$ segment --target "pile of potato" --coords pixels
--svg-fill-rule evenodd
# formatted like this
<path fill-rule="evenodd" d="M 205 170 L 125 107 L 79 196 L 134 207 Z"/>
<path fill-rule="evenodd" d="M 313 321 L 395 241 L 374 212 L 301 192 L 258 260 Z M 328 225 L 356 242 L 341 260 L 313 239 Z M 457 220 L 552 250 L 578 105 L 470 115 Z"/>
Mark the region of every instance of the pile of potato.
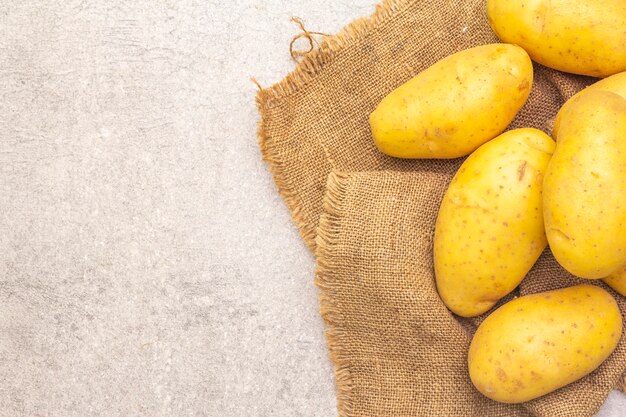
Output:
<path fill-rule="evenodd" d="M 548 244 L 557 261 L 573 275 L 590 280 L 602 279 L 622 295 L 626 295 L 626 0 L 538 0 L 528 1 L 488 0 L 487 13 L 493 30 L 504 43 L 481 46 L 450 55 L 413 78 L 387 96 L 370 116 L 371 131 L 377 147 L 387 155 L 400 158 L 454 158 L 470 155 L 455 175 L 441 204 L 434 237 L 434 261 L 437 289 L 445 305 L 458 316 L 475 317 L 491 310 L 499 300 L 517 288 Z M 477 329 L 468 353 L 469 374 L 477 390 L 493 400 L 509 403 L 528 401 L 555 390 L 592 372 L 613 352 L 622 334 L 622 318 L 614 297 L 596 285 L 582 285 L 517 298 L 492 312 Z M 552 137 L 531 127 L 503 132 L 527 100 L 534 80 L 531 59 L 548 67 L 572 73 L 606 78 L 573 96 L 556 115 Z"/>

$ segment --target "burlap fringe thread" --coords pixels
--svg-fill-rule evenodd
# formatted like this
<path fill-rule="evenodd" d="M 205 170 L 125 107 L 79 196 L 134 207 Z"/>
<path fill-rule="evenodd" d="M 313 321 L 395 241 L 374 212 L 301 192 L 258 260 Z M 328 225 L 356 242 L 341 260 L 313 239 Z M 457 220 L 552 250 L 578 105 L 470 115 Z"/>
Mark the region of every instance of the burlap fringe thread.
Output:
<path fill-rule="evenodd" d="M 272 105 L 272 101 L 291 95 L 307 85 L 324 67 L 337 54 L 345 47 L 367 35 L 371 30 L 396 14 L 404 10 L 417 1 L 383 0 L 371 16 L 358 19 L 348 25 L 335 35 L 330 36 L 320 32 L 309 32 L 301 25 L 303 32 L 295 37 L 290 44 L 290 51 L 295 61 L 300 60 L 295 69 L 281 81 L 268 88 L 263 88 L 255 79 L 251 79 L 258 87 L 256 102 L 261 116 L 258 127 L 259 144 L 264 159 L 268 164 L 274 180 L 291 213 L 296 225 L 303 225 L 300 229 L 300 233 L 306 245 L 318 257 L 318 265 L 316 273 L 316 284 L 321 290 L 320 298 L 321 312 L 327 326 L 326 336 L 330 354 L 335 370 L 339 417 L 352 417 L 353 403 L 351 398 L 352 382 L 349 362 L 342 357 L 340 341 L 342 337 L 341 318 L 333 302 L 333 284 L 326 272 L 332 269 L 333 256 L 332 251 L 338 220 L 341 216 L 340 197 L 345 191 L 345 181 L 347 177 L 339 173 L 331 173 L 328 179 L 326 196 L 324 202 L 324 213 L 320 220 L 319 230 L 310 219 L 306 218 L 299 196 L 294 192 L 283 169 L 282 163 L 270 136 L 266 134 L 266 108 Z M 311 49 L 303 53 L 293 50 L 294 41 L 305 36 L 311 44 Z M 617 389 L 626 392 L 626 373 L 619 380 Z M 324 36 L 321 43 L 316 43 L 319 48 L 314 49 L 311 34 Z M 297 24 L 302 21 L 294 20 Z"/>
<path fill-rule="evenodd" d="M 308 31 L 305 27 L 302 19 L 297 17 L 292 17 L 291 21 L 297 24 L 302 32 L 294 37 L 291 42 L 289 46 L 290 53 L 293 60 L 298 63 L 305 57 L 310 53 L 315 50 L 315 46 L 320 47 L 319 43 L 313 35 L 324 36 L 329 36 L 328 34 L 321 32 Z M 306 39 L 309 45 L 309 49 L 302 51 L 295 49 L 295 44 L 298 40 L 303 38 Z"/>

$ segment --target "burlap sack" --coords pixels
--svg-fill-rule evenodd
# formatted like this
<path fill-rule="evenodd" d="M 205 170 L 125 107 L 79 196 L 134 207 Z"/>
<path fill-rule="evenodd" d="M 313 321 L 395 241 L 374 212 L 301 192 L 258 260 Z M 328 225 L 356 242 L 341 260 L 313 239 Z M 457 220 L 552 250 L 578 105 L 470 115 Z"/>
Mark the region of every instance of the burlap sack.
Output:
<path fill-rule="evenodd" d="M 614 354 L 597 371 L 580 381 L 530 403 L 514 406 L 498 404 L 481 396 L 472 386 L 467 374 L 466 353 L 473 329 L 484 318 L 461 320 L 449 313 L 436 294 L 432 261 L 432 239 L 437 211 L 446 186 L 462 161 L 407 161 L 386 157 L 374 148 L 368 124 L 368 116 L 385 95 L 426 67 L 452 53 L 481 44 L 497 42 L 486 21 L 484 0 L 394 0 L 384 2 L 372 17 L 354 22 L 336 36 L 326 37 L 318 50 L 307 55 L 292 74 L 275 86 L 260 91 L 257 98 L 261 116 L 259 133 L 262 153 L 307 245 L 316 252 L 318 260 L 317 281 L 321 289 L 321 311 L 328 325 L 328 342 L 336 373 L 340 417 L 375 416 L 593 416 L 611 389 L 618 383 L 626 362 L 626 344 L 622 342 Z M 593 80 L 535 66 L 535 83 L 530 99 L 510 127 L 535 127 L 547 131 L 558 108 L 567 98 Z M 570 285 L 578 281 L 564 272 L 546 252 L 518 290 L 524 294 Z M 618 297 L 622 311 L 626 311 L 623 298 Z"/>

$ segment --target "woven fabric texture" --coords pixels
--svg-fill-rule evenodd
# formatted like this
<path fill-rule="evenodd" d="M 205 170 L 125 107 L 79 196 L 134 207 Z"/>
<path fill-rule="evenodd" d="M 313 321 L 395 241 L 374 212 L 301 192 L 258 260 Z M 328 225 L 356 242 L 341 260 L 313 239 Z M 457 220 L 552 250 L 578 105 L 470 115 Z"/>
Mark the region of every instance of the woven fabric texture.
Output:
<path fill-rule="evenodd" d="M 367 118 L 384 96 L 422 70 L 456 51 L 497 41 L 487 22 L 484 0 L 390 0 L 382 3 L 373 16 L 354 22 L 335 36 L 326 36 L 319 49 L 307 55 L 292 73 L 276 85 L 259 91 L 257 100 L 261 116 L 259 134 L 262 153 L 306 243 L 317 255 L 318 269 L 316 280 L 321 289 L 321 310 L 328 327 L 327 338 L 336 373 L 340 417 L 431 416 L 591 416 L 597 411 L 612 388 L 619 384 L 626 360 L 626 347 L 623 340 L 611 357 L 594 373 L 575 383 L 525 405 L 503 405 L 484 398 L 473 387 L 467 374 L 466 355 L 472 332 L 484 317 L 462 320 L 448 312 L 435 291 L 432 255 L 432 241 L 438 208 L 448 184 L 463 160 L 399 160 L 382 155 L 374 146 Z M 589 78 L 565 74 L 535 64 L 535 78 L 531 96 L 509 128 L 534 127 L 549 132 L 554 116 L 566 99 L 594 80 Z M 580 282 L 565 272 L 547 250 L 513 296 L 558 288 Z M 623 299 L 617 296 L 622 311 L 626 311 Z"/>

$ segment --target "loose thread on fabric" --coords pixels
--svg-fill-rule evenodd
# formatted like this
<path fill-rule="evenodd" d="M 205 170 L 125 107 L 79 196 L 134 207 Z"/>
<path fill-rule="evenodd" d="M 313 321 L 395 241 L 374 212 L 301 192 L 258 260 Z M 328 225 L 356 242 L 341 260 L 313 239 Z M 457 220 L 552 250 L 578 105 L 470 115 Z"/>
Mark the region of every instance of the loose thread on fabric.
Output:
<path fill-rule="evenodd" d="M 309 31 L 305 28 L 304 23 L 301 18 L 297 17 L 292 17 L 291 21 L 297 24 L 301 28 L 302 32 L 293 38 L 290 43 L 290 53 L 293 60 L 298 63 L 301 62 L 304 57 L 320 46 L 319 42 L 315 39 L 314 35 L 321 36 L 329 36 L 328 34 L 320 32 Z M 304 38 L 308 41 L 309 45 L 308 50 L 298 50 L 295 48 L 295 44 L 300 38 Z"/>
<path fill-rule="evenodd" d="M 257 86 L 259 92 L 263 90 L 263 88 L 260 83 L 255 77 L 251 77 L 250 80 L 252 82 Z"/>

